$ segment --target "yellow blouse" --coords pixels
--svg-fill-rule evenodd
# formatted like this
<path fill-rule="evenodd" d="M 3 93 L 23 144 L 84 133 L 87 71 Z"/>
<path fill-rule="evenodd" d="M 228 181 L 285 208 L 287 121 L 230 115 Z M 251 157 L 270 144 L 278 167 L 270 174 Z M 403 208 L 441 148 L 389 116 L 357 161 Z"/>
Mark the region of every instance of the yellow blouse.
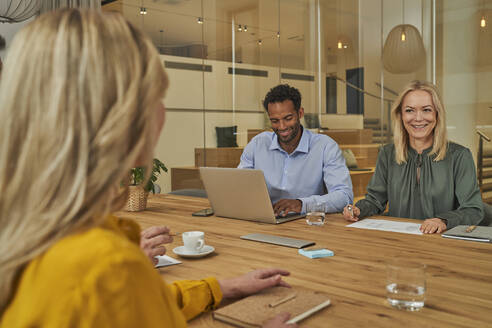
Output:
<path fill-rule="evenodd" d="M 215 308 L 221 302 L 222 294 L 216 278 L 209 278 L 199 281 L 179 281 L 170 285 L 166 284 L 136 243 L 139 238 L 139 227 L 135 222 L 110 216 L 103 226 L 68 236 L 59 241 L 46 252 L 30 262 L 22 273 L 13 298 L 0 319 L 0 328 L 33 327 L 186 327 L 186 321 L 204 311 Z"/>

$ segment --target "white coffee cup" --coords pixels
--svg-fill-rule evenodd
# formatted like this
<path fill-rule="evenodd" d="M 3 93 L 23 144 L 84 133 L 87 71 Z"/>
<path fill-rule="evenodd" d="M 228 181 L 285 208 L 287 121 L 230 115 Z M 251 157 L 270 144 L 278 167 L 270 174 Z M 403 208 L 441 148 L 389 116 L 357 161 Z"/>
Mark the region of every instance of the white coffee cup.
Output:
<path fill-rule="evenodd" d="M 200 231 L 190 231 L 182 233 L 182 237 L 184 245 L 186 251 L 190 252 L 197 253 L 202 249 L 205 243 L 204 240 L 204 232 Z"/>

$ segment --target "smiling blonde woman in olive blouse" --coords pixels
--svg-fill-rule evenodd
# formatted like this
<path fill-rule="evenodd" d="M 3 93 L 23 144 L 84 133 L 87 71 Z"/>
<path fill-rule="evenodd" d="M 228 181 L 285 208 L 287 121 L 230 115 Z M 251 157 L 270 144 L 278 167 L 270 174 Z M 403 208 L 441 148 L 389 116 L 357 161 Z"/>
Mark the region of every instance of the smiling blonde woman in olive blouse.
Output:
<path fill-rule="evenodd" d="M 394 144 L 385 145 L 380 149 L 375 172 L 367 188 L 366 197 L 353 205 L 353 214 L 345 207 L 343 213 L 346 220 L 353 221 L 369 216 L 383 213 L 388 203 L 388 216 L 419 219 L 424 220 L 420 229 L 423 233 L 441 233 L 459 224 L 478 224 L 483 218 L 483 212 L 481 196 L 478 186 L 473 158 L 469 149 L 447 140 L 445 111 L 435 86 L 427 82 L 413 81 L 404 90 L 396 100 L 391 112 L 394 132 Z"/>
<path fill-rule="evenodd" d="M 135 222 L 116 218 L 110 213 L 121 208 L 125 193 L 121 193 L 120 182 L 128 180 L 129 169 L 137 164 L 149 168 L 159 133 L 164 123 L 165 111 L 162 101 L 168 82 L 162 63 L 150 39 L 118 14 L 92 11 L 64 10 L 39 16 L 16 35 L 9 51 L 0 82 L 0 247 L 0 327 L 186 327 L 186 321 L 204 311 L 213 309 L 225 298 L 242 297 L 272 286 L 288 286 L 281 278 L 290 273 L 280 269 L 260 269 L 236 278 L 218 280 L 213 277 L 197 280 L 187 280 L 166 284 L 139 247 L 139 227 Z M 286 323 L 289 314 L 281 314 L 265 325 L 269 327 L 296 327 Z M 170 231 L 153 231 L 147 238 Z"/>

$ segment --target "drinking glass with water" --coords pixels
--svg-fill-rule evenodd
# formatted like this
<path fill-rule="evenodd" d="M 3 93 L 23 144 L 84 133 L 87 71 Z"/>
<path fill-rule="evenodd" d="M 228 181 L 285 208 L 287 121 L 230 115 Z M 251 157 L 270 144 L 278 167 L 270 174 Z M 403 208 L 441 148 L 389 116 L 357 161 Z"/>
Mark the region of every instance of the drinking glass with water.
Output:
<path fill-rule="evenodd" d="M 315 203 L 309 204 L 308 203 L 307 208 L 306 221 L 308 225 L 317 226 L 321 226 L 324 224 L 325 220 L 325 208 L 324 203 L 316 202 Z"/>
<path fill-rule="evenodd" d="M 424 306 L 426 289 L 425 264 L 397 259 L 399 260 L 394 260 L 387 264 L 387 273 L 386 296 L 390 305 L 396 308 L 411 311 L 418 311 Z"/>

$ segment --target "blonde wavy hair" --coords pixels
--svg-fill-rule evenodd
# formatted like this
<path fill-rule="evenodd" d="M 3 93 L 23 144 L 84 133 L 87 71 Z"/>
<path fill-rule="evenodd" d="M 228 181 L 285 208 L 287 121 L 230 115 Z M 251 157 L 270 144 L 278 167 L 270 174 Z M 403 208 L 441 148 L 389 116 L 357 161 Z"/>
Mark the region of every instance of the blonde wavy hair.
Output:
<path fill-rule="evenodd" d="M 446 114 L 436 86 L 431 83 L 424 81 L 416 80 L 409 83 L 399 95 L 395 101 L 391 110 L 391 114 L 393 130 L 393 137 L 395 148 L 395 159 L 398 164 L 406 163 L 408 156 L 409 136 L 403 124 L 402 117 L 402 104 L 405 97 L 409 92 L 420 90 L 426 91 L 431 95 L 435 110 L 436 110 L 436 125 L 434 129 L 433 147 L 429 154 L 434 155 L 434 161 L 439 161 L 445 158 L 448 142 L 447 138 L 446 119 Z"/>
<path fill-rule="evenodd" d="M 0 315 L 5 310 L 15 290 L 17 280 L 27 263 L 42 253 L 63 237 L 80 230 L 100 225 L 106 215 L 122 206 L 121 181 L 127 181 L 130 168 L 138 161 L 149 167 L 153 156 L 153 142 L 157 127 L 153 122 L 156 109 L 163 97 L 168 84 L 168 80 L 157 52 L 148 37 L 118 14 L 69 9 L 45 14 L 35 20 L 18 33 L 9 50 L 0 81 L 0 256 Z"/>

